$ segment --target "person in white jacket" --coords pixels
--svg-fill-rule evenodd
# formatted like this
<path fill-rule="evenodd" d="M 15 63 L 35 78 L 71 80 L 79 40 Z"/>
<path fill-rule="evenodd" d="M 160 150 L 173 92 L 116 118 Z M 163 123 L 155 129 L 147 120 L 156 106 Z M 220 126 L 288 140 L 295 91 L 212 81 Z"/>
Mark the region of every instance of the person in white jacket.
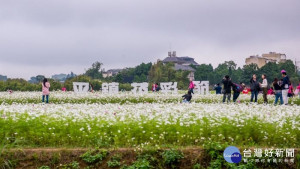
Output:
<path fill-rule="evenodd" d="M 266 77 L 265 73 L 264 75 L 263 73 L 262 78 L 263 80 L 261 84 L 260 82 L 261 89 L 262 87 L 263 95 L 264 103 L 267 104 L 268 102 L 267 95 L 268 91 L 267 86 L 268 88 L 268 83 Z"/>

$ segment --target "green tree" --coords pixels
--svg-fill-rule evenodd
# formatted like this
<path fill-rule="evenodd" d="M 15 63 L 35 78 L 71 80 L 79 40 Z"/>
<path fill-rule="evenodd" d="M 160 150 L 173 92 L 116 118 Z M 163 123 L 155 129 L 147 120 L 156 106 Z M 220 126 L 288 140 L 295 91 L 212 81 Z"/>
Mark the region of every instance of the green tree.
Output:
<path fill-rule="evenodd" d="M 85 73 L 85 75 L 91 77 L 93 79 L 99 79 L 103 78 L 101 70 L 101 66 L 103 65 L 102 63 L 97 61 L 98 62 L 93 63 L 91 68 L 88 69 Z"/>

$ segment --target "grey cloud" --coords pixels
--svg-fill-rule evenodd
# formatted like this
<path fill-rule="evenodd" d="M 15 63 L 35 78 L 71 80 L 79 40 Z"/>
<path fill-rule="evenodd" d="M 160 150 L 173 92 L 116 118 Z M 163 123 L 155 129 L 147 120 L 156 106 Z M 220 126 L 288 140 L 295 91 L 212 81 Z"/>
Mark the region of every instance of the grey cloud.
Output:
<path fill-rule="evenodd" d="M 271 51 L 284 52 L 292 59 L 299 57 L 300 34 L 299 36 L 300 25 L 298 21 L 300 14 L 300 0 L 247 0 L 243 1 L 233 0 L 216 0 L 212 1 L 202 0 L 172 0 L 158 1 L 125 0 L 105 1 L 89 0 L 85 1 L 71 0 L 62 1 L 58 0 L 48 1 L 30 0 L 32 1 L 2 1 L 0 8 L 0 59 L 3 64 L 31 66 L 30 72 L 38 72 L 37 67 L 44 64 L 53 69 L 68 64 L 77 71 L 82 71 L 97 60 L 103 62 L 106 68 L 115 68 L 133 66 L 143 62 L 154 62 L 165 57 L 170 43 L 172 43 L 172 49 L 176 50 L 180 55 L 189 55 L 196 58 L 199 63 L 211 63 L 215 66 L 223 60 L 234 60 L 241 66 L 244 62 L 244 58 L 252 54 L 258 54 Z M 13 71 L 0 69 L 0 73 L 9 75 Z"/>

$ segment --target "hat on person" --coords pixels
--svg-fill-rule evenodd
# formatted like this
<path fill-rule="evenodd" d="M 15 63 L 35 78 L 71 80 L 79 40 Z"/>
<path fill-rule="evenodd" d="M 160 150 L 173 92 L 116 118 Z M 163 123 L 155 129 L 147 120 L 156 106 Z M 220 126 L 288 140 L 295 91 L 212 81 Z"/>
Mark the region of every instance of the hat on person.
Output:
<path fill-rule="evenodd" d="M 281 73 L 286 73 L 286 71 L 285 70 L 281 70 Z"/>

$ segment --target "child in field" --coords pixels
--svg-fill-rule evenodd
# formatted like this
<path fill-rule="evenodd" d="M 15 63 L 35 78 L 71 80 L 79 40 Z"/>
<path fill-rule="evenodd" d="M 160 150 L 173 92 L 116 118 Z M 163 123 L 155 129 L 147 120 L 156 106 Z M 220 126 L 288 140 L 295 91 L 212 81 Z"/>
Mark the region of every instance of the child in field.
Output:
<path fill-rule="evenodd" d="M 191 90 L 191 93 L 195 94 L 194 93 L 193 91 L 195 86 L 192 79 L 190 79 L 189 90 L 190 92 Z"/>
<path fill-rule="evenodd" d="M 249 93 L 249 89 L 245 87 L 242 93 L 244 94 L 248 94 Z"/>
<path fill-rule="evenodd" d="M 49 87 L 50 89 L 50 84 L 46 78 L 44 78 L 42 85 L 42 101 L 44 104 L 45 100 L 45 96 L 46 98 L 46 103 L 49 103 L 49 96 L 50 92 Z"/>
<path fill-rule="evenodd" d="M 62 90 L 64 92 L 66 92 L 66 87 L 63 87 Z"/>
<path fill-rule="evenodd" d="M 215 85 L 214 89 L 216 92 L 216 94 L 221 94 L 222 90 L 222 88 L 219 83 L 216 85 Z"/>
<path fill-rule="evenodd" d="M 273 95 L 274 94 L 274 90 L 272 86 L 268 91 L 268 95 Z"/>
<path fill-rule="evenodd" d="M 191 99 L 192 99 L 192 95 L 190 90 L 189 89 L 188 93 L 182 96 L 183 98 L 183 103 L 190 103 Z"/>
<path fill-rule="evenodd" d="M 289 88 L 288 93 L 288 97 L 293 97 L 294 95 L 294 89 L 292 84 L 291 83 L 290 81 L 289 83 Z"/>

